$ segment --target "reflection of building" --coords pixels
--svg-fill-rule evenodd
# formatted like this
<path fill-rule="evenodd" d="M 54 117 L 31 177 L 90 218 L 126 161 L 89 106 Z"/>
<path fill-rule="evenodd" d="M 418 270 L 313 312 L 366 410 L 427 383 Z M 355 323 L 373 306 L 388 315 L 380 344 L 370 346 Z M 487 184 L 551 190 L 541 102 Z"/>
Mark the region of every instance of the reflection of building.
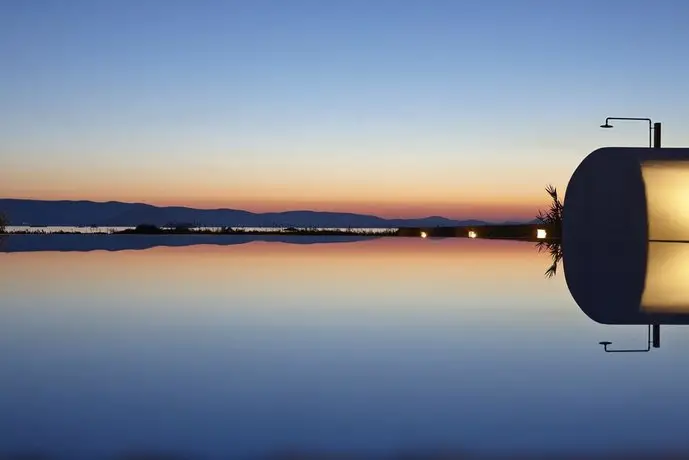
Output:
<path fill-rule="evenodd" d="M 657 325 L 652 326 L 648 324 L 647 329 L 647 337 L 646 344 L 645 348 L 637 349 L 633 348 L 623 349 L 610 349 L 609 346 L 613 343 L 609 341 L 602 341 L 598 343 L 604 347 L 604 351 L 609 353 L 616 352 L 616 353 L 623 352 L 649 352 L 652 345 L 655 349 L 660 347 L 660 337 L 659 326 Z"/>
<path fill-rule="evenodd" d="M 545 272 L 545 276 L 549 278 L 555 276 L 557 272 L 558 267 L 562 259 L 562 249 L 561 244 L 559 240 L 553 240 L 551 241 L 539 241 L 536 245 L 539 252 L 547 252 L 551 255 L 552 263 Z"/>
<path fill-rule="evenodd" d="M 641 301 L 641 309 L 652 314 L 661 314 L 665 313 L 683 315 L 689 315 L 689 244 L 682 242 L 649 242 L 648 247 L 648 256 L 644 288 Z"/>

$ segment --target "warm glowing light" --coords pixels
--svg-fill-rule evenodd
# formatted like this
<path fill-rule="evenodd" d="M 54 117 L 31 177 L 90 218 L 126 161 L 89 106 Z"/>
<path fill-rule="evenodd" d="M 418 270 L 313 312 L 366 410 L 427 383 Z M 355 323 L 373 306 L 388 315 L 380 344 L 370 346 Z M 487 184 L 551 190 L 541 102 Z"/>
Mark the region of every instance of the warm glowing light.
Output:
<path fill-rule="evenodd" d="M 648 257 L 645 282 L 641 305 L 643 310 L 650 313 L 689 313 L 689 262 L 689 244 L 683 243 L 649 242 Z"/>
<path fill-rule="evenodd" d="M 423 231 L 420 234 L 421 238 L 425 238 L 427 237 L 427 233 Z"/>
<path fill-rule="evenodd" d="M 468 237 L 471 238 L 475 238 L 477 237 L 477 233 L 474 231 L 469 231 L 468 233 Z"/>
<path fill-rule="evenodd" d="M 641 170 L 646 193 L 647 203 L 649 240 L 659 240 L 676 241 L 689 240 L 689 161 L 647 161 L 642 164 Z"/>
<path fill-rule="evenodd" d="M 544 229 L 537 229 L 537 238 L 539 239 L 543 239 L 547 237 L 547 231 Z"/>

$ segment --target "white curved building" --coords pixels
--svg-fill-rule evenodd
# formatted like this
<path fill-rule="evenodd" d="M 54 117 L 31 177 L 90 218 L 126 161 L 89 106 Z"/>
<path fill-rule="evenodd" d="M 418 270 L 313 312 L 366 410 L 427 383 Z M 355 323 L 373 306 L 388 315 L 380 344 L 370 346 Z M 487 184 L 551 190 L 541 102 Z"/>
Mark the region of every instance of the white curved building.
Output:
<path fill-rule="evenodd" d="M 572 295 L 579 306 L 591 319 L 606 324 L 689 324 L 689 148 L 599 148 L 587 156 L 573 173 L 565 193 L 562 235 L 563 264 L 566 281 Z"/>

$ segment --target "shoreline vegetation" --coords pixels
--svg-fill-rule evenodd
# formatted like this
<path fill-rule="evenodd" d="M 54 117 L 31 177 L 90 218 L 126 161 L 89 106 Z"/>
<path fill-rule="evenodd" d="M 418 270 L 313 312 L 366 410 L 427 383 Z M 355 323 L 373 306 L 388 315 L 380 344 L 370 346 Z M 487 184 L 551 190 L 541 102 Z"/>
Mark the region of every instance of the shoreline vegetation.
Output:
<path fill-rule="evenodd" d="M 349 228 L 336 229 L 332 228 L 298 228 L 294 227 L 280 228 L 266 228 L 260 229 L 236 227 L 208 228 L 202 227 L 180 226 L 160 227 L 148 224 L 142 224 L 134 228 L 120 229 L 95 229 L 91 231 L 87 228 L 83 229 L 50 231 L 49 229 L 38 228 L 14 231 L 10 231 L 6 235 L 65 235 L 69 234 L 88 235 L 197 235 L 201 236 L 206 235 L 271 235 L 294 236 L 354 236 L 375 238 L 382 237 L 451 238 L 509 239 L 534 241 L 539 240 L 550 239 L 549 225 L 534 224 L 486 225 L 481 226 L 449 227 L 407 227 L 384 229 L 371 229 Z M 538 238 L 538 230 L 545 230 L 547 236 Z"/>

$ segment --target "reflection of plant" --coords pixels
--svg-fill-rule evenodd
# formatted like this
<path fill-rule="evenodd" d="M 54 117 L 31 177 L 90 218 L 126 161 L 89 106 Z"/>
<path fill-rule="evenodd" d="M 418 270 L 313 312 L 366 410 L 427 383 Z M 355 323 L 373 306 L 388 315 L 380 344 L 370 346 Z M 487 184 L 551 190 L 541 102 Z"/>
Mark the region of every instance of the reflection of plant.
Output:
<path fill-rule="evenodd" d="M 552 263 L 549 267 L 544 273 L 547 278 L 550 278 L 556 275 L 558 266 L 563 256 L 560 240 L 551 240 L 549 241 L 541 241 L 536 244 L 539 253 L 547 251 L 551 256 L 552 260 Z"/>
<path fill-rule="evenodd" d="M 539 223 L 547 227 L 549 231 L 548 232 L 552 237 L 559 238 L 561 234 L 561 230 L 562 218 L 564 206 L 558 196 L 557 190 L 553 185 L 548 185 L 545 189 L 548 194 L 551 198 L 552 202 L 546 211 L 539 210 L 539 212 L 536 218 Z"/>

